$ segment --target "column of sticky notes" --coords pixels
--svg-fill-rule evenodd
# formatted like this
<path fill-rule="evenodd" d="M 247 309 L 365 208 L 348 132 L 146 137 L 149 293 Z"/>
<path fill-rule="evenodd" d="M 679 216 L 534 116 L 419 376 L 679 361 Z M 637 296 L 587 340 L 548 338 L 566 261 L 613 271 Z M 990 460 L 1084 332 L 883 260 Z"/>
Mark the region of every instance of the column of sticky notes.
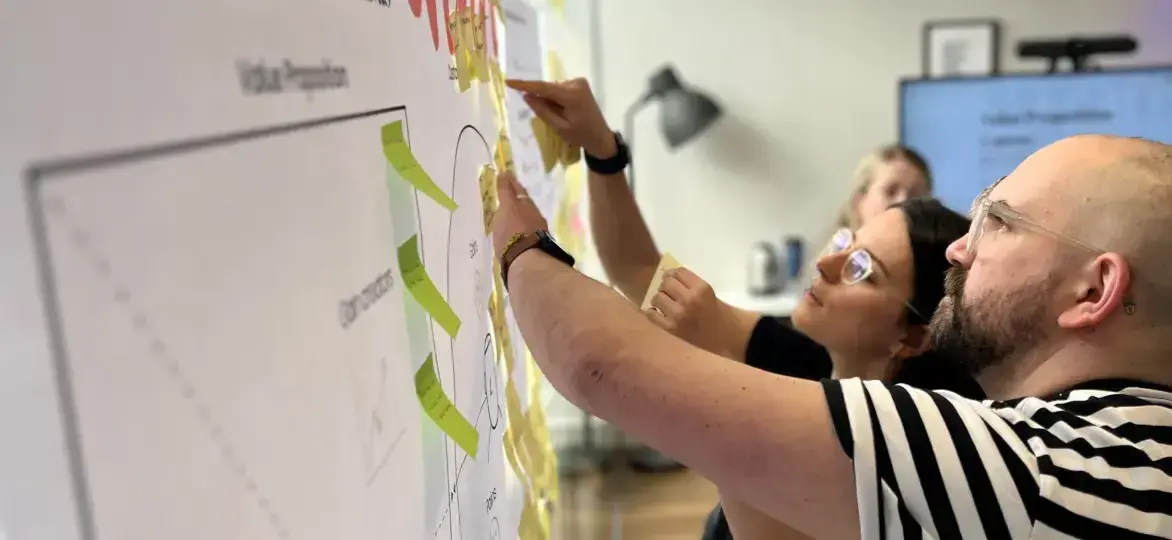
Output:
<path fill-rule="evenodd" d="M 430 354 L 415 374 L 415 389 L 421 406 L 428 417 L 472 458 L 476 458 L 479 442 L 479 435 L 475 428 L 458 410 L 444 391 L 438 379 L 433 359 Z M 402 282 L 411 296 L 450 337 L 455 338 L 461 326 L 461 320 L 428 275 L 419 251 L 419 231 L 397 247 L 397 256 Z M 401 120 L 382 126 L 381 139 L 384 156 L 403 181 L 447 210 L 454 211 L 457 207 L 456 202 L 437 185 L 416 159 L 405 137 Z"/>
<path fill-rule="evenodd" d="M 524 500 L 518 534 L 521 540 L 544 540 L 550 538 L 551 506 L 558 496 L 556 455 L 551 442 L 539 393 L 541 373 L 530 355 L 526 355 L 528 380 L 529 408 L 524 410 L 514 376 L 516 357 L 505 313 L 507 308 L 506 292 L 501 279 L 499 263 L 494 263 L 494 283 L 489 305 L 490 317 L 495 337 L 495 352 L 500 362 L 504 364 L 507 425 L 504 441 L 504 451 L 510 467 L 524 486 Z M 498 132 L 492 167 L 482 167 L 480 174 L 480 186 L 484 211 L 483 217 L 486 234 L 491 234 L 491 225 L 497 206 L 497 174 L 515 169 L 507 129 L 508 120 L 505 104 L 505 77 L 496 58 L 486 58 L 483 63 L 472 53 L 464 58 L 470 85 L 472 79 L 490 83 L 494 117 Z M 543 158 L 547 149 L 570 158 L 573 153 L 563 141 L 558 147 L 543 141 Z M 481 27 L 472 26 L 475 32 L 483 32 L 482 21 L 471 16 L 458 18 L 463 21 L 480 21 Z M 552 130 L 542 130 L 541 136 L 562 141 Z M 457 74 L 459 79 L 461 57 L 457 46 Z M 487 79 L 477 77 L 478 73 L 487 73 Z M 466 88 L 465 83 L 459 82 L 461 92 Z"/>

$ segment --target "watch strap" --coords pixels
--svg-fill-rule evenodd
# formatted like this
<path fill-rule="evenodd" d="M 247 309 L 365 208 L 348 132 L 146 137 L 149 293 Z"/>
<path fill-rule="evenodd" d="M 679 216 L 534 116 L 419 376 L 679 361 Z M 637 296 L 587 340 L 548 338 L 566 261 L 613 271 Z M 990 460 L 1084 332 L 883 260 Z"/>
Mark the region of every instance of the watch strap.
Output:
<path fill-rule="evenodd" d="M 509 268 L 519 255 L 539 245 L 541 240 L 538 234 L 534 233 L 514 234 L 500 255 L 501 279 L 506 291 L 508 290 L 508 282 Z"/>
<path fill-rule="evenodd" d="M 533 233 L 517 234 L 513 236 L 502 251 L 500 263 L 502 284 L 507 292 L 509 269 L 516 258 L 529 249 L 536 248 L 571 267 L 575 265 L 574 257 L 561 248 L 546 231 L 540 230 Z"/>
<path fill-rule="evenodd" d="M 587 152 L 584 152 L 585 161 L 589 170 L 598 174 L 607 175 L 617 174 L 624 171 L 631 162 L 629 148 L 619 133 L 615 131 L 616 155 L 604 159 L 593 156 Z"/>

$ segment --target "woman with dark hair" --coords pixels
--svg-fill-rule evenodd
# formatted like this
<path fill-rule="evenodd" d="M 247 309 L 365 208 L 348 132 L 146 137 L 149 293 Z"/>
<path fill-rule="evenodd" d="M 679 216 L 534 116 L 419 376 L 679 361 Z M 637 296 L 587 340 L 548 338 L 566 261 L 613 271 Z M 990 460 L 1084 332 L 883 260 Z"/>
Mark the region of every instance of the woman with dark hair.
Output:
<path fill-rule="evenodd" d="M 843 227 L 835 233 L 817 264 L 818 275 L 792 314 L 792 323 L 731 307 L 716 298 L 710 286 L 685 268 L 667 272 L 647 314 L 655 323 L 696 346 L 772 373 L 804 378 L 853 377 L 899 382 L 926 389 L 950 390 L 970 399 L 984 397 L 977 383 L 947 362 L 937 362 L 928 354 L 927 323 L 944 293 L 945 247 L 968 232 L 968 220 L 932 199 L 911 198 L 930 190 L 931 180 L 926 163 L 909 149 L 895 146 L 879 150 L 860 166 L 855 189 L 843 217 Z M 620 139 L 611 132 L 584 80 L 561 83 L 510 81 L 510 86 L 525 93 L 525 102 L 568 143 L 582 146 L 592 166 L 589 175 L 591 230 L 604 270 L 618 289 L 631 299 L 641 300 L 650 285 L 661 256 L 633 198 L 621 166 L 613 165 L 628 155 Z M 803 535 L 732 498 L 722 501 L 729 518 L 719 506 L 710 518 L 705 539 L 730 539 L 729 521 L 739 540 L 799 538 Z"/>
<path fill-rule="evenodd" d="M 917 198 L 900 203 L 871 219 L 856 232 L 843 227 L 834 236 L 816 265 L 818 275 L 792 314 L 792 323 L 735 308 L 717 300 L 704 282 L 686 270 L 677 270 L 666 276 L 653 302 L 652 319 L 690 343 L 772 373 L 809 379 L 858 377 L 907 384 L 916 388 L 949 390 L 975 400 L 985 397 L 976 382 L 953 363 L 939 360 L 928 350 L 927 323 L 944 293 L 943 281 L 948 265 L 944 253 L 947 246 L 968 231 L 968 220 L 933 199 Z M 704 535 L 705 540 L 740 540 L 802 538 L 800 534 L 737 500 L 722 497 L 722 504 L 709 516 Z"/>

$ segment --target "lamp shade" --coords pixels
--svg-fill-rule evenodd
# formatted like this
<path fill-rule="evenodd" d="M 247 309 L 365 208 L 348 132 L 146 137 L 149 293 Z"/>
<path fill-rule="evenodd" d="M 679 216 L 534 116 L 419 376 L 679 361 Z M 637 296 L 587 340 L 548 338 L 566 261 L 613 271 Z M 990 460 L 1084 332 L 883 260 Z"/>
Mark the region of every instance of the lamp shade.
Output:
<path fill-rule="evenodd" d="M 708 128 L 721 114 L 721 108 L 712 100 L 698 92 L 682 88 L 666 92 L 662 97 L 660 105 L 660 121 L 663 134 L 670 147 L 674 149 L 684 144 Z"/>
<path fill-rule="evenodd" d="M 687 87 L 680 79 L 671 66 L 665 66 L 651 76 L 649 83 L 648 99 L 660 102 L 660 118 L 661 130 L 669 145 L 673 150 L 696 136 L 713 123 L 721 114 L 721 109 L 716 103 L 701 92 Z"/>

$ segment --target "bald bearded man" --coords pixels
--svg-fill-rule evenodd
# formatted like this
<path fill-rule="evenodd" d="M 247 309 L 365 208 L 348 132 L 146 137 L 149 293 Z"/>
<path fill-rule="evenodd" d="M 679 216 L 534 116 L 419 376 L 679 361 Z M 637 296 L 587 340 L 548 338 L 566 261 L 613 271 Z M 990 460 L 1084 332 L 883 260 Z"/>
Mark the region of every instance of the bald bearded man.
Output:
<path fill-rule="evenodd" d="M 545 225 L 519 185 L 504 174 L 493 236 L 522 333 L 547 377 L 569 400 L 712 479 L 723 491 L 815 538 L 1170 538 L 1172 532 L 1172 318 L 1166 261 L 1172 252 L 1172 155 L 1170 147 L 1133 139 L 1083 136 L 1060 141 L 1034 154 L 975 202 L 972 231 L 952 246 L 948 293 L 932 323 L 933 342 L 971 368 L 990 395 L 1002 401 L 976 402 L 953 395 L 854 379 L 816 383 L 768 374 L 716 357 L 658 329 L 625 299 L 548 254 L 558 250 L 547 237 L 532 240 Z"/>

